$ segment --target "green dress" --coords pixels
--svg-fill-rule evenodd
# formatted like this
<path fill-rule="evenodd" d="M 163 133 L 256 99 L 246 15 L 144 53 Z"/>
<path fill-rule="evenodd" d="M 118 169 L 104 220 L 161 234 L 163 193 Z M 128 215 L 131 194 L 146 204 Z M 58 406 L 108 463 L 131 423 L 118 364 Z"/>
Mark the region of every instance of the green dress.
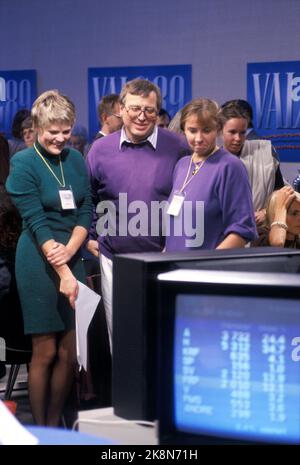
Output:
<path fill-rule="evenodd" d="M 6 186 L 23 219 L 23 230 L 17 246 L 16 257 L 16 276 L 23 314 L 25 334 L 39 334 L 71 330 L 75 325 L 74 311 L 69 304 L 68 299 L 59 292 L 59 278 L 52 266 L 48 263 L 41 250 L 41 245 L 48 240 L 53 239 L 63 244 L 67 243 L 75 226 L 82 226 L 88 230 L 91 223 L 92 207 L 89 182 L 84 160 L 81 154 L 75 150 L 66 148 L 61 153 L 61 158 L 66 188 L 71 186 L 77 208 L 70 210 L 62 210 L 59 195 L 60 185 L 33 147 L 17 153 L 12 157 L 10 172 Z M 58 156 L 49 154 L 40 144 L 36 143 L 38 149 L 59 179 L 62 178 Z M 76 278 L 81 281 L 85 282 L 85 275 L 80 253 L 78 251 L 68 264 Z"/>

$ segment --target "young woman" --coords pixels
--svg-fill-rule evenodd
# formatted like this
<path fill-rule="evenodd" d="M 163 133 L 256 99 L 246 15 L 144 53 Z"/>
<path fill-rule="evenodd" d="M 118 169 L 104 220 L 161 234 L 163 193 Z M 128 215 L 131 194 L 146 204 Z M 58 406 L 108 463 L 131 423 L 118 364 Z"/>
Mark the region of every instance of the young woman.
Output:
<path fill-rule="evenodd" d="M 266 204 L 269 197 L 274 190 L 284 186 L 284 182 L 281 174 L 277 155 L 272 146 L 270 141 L 261 139 L 254 140 L 246 140 L 248 126 L 249 124 L 249 113 L 239 104 L 239 100 L 234 100 L 228 102 L 222 106 L 220 113 L 221 132 L 225 149 L 240 158 L 247 170 L 251 187 L 255 214 L 256 223 L 259 227 L 264 222 L 266 213 Z"/>
<path fill-rule="evenodd" d="M 216 144 L 219 122 L 219 110 L 216 103 L 208 99 L 197 99 L 186 105 L 183 109 L 181 115 L 181 128 L 185 135 L 192 151 L 192 156 L 182 158 L 175 167 L 173 179 L 173 189 L 170 197 L 167 218 L 169 229 L 166 234 L 166 251 L 181 251 L 187 249 L 206 249 L 243 247 L 249 241 L 256 237 L 256 231 L 252 201 L 251 191 L 246 170 L 242 163 L 235 157 L 224 149 L 220 149 Z"/>
<path fill-rule="evenodd" d="M 37 133 L 37 140 L 32 147 L 14 155 L 11 160 L 11 171 L 6 184 L 7 188 L 23 219 L 23 230 L 18 243 L 16 257 L 16 277 L 23 313 L 25 333 L 32 335 L 32 357 L 29 374 L 29 394 L 33 415 L 37 424 L 55 426 L 59 424 L 64 403 L 72 385 L 74 369 L 76 360 L 74 306 L 78 291 L 77 279 L 84 280 L 85 274 L 78 250 L 85 239 L 90 225 L 92 208 L 89 190 L 89 182 L 83 158 L 79 152 L 65 146 L 70 137 L 75 118 L 75 109 L 71 100 L 55 91 L 48 91 L 39 96 L 32 108 L 33 125 Z"/>

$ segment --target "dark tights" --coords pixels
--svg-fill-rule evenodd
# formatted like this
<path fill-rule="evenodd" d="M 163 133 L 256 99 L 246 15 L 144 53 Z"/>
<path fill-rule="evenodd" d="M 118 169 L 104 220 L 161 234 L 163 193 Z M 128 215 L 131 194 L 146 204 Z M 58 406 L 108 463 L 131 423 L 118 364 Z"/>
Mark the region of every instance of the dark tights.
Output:
<path fill-rule="evenodd" d="M 56 333 L 51 334 L 35 335 L 32 336 L 32 350 L 33 350 L 29 373 L 29 395 L 33 416 L 35 421 L 38 425 L 55 426 L 59 426 L 64 405 L 70 391 L 74 378 L 76 355 L 76 350 L 75 331 L 73 330 L 68 332 L 60 334 Z"/>

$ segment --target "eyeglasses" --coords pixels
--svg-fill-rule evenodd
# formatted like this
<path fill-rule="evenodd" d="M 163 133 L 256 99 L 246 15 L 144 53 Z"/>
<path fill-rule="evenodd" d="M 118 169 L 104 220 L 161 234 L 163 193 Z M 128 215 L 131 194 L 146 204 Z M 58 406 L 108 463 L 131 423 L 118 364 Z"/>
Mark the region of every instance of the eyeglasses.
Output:
<path fill-rule="evenodd" d="M 145 117 L 149 119 L 156 119 L 157 117 L 157 111 L 155 108 L 151 107 L 144 107 L 132 105 L 131 105 L 127 108 L 125 107 L 126 110 L 130 118 L 136 118 L 140 116 L 142 112 L 143 114 L 144 112 Z"/>
<path fill-rule="evenodd" d="M 110 116 L 114 116 L 120 119 L 123 117 L 119 114 L 113 113 L 112 114 L 111 112 Z"/>

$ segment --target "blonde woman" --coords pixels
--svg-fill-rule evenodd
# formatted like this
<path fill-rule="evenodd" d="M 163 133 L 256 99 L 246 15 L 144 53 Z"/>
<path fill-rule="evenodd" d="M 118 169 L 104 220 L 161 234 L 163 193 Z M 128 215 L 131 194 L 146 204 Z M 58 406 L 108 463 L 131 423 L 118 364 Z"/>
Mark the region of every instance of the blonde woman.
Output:
<path fill-rule="evenodd" d="M 16 276 L 23 314 L 25 333 L 32 335 L 32 357 L 29 374 L 29 395 L 34 419 L 38 425 L 56 426 L 59 424 L 64 404 L 71 387 L 76 359 L 75 338 L 74 306 L 78 291 L 77 279 L 84 280 L 85 276 L 79 249 L 86 237 L 90 224 L 92 210 L 87 173 L 82 155 L 75 150 L 65 147 L 70 138 L 75 118 L 75 109 L 72 102 L 57 91 L 48 91 L 39 96 L 32 107 L 32 117 L 34 128 L 37 133 L 37 139 L 33 146 L 18 153 L 11 159 L 11 170 L 6 186 L 23 219 L 23 230 L 18 243 L 16 257 Z"/>
<path fill-rule="evenodd" d="M 286 186 L 281 189 L 273 192 L 270 198 L 267 208 L 266 225 L 259 238 L 259 239 L 252 244 L 254 246 L 268 246 L 294 248 L 300 248 L 300 195 L 289 186 Z"/>

